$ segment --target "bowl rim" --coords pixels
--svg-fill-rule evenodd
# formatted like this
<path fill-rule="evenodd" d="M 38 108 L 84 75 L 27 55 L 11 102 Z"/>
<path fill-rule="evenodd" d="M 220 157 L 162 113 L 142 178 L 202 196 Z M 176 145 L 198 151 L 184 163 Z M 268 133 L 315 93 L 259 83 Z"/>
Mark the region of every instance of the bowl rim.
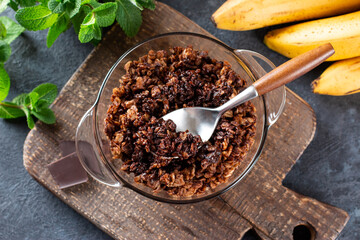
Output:
<path fill-rule="evenodd" d="M 105 164 L 115 178 L 122 186 L 130 189 L 148 198 L 162 202 L 176 204 L 183 204 L 194 203 L 207 200 L 218 196 L 233 188 L 238 183 L 251 171 L 261 155 L 263 149 L 270 125 L 267 117 L 266 99 L 262 96 L 261 96 L 264 112 L 264 121 L 262 134 L 257 152 L 256 152 L 251 161 L 243 172 L 232 182 L 224 188 L 205 196 L 199 196 L 198 198 L 180 199 L 174 198 L 174 199 L 157 196 L 144 191 L 129 183 L 120 176 L 116 171 L 105 155 L 102 149 L 99 138 L 100 134 L 99 129 L 97 112 L 99 100 L 107 82 L 118 65 L 127 55 L 137 48 L 146 43 L 164 37 L 178 35 L 185 35 L 204 38 L 222 46 L 233 53 L 233 55 L 237 60 L 242 62 L 247 67 L 249 66 L 238 58 L 234 53 L 235 49 L 229 46 L 217 39 L 202 34 L 189 32 L 171 32 L 157 35 L 140 42 L 130 48 L 122 54 L 109 70 L 104 79 L 100 88 L 96 99 L 93 105 L 94 116 L 93 121 L 93 132 L 96 144 L 102 159 L 106 162 Z M 246 71 L 252 81 L 256 80 L 252 73 Z"/>

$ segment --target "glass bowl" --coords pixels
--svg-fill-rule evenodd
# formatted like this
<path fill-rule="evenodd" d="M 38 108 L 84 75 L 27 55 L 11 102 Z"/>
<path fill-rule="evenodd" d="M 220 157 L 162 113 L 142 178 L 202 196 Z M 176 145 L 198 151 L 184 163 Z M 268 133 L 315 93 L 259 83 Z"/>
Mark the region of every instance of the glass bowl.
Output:
<path fill-rule="evenodd" d="M 238 168 L 233 173 L 228 182 L 218 185 L 215 189 L 209 190 L 203 194 L 186 197 L 171 196 L 165 191 L 155 192 L 150 188 L 144 185 L 134 182 L 134 175 L 126 173 L 119 169 L 122 163 L 121 159 L 112 160 L 109 142 L 104 132 L 104 121 L 108 107 L 111 104 L 110 99 L 113 88 L 118 87 L 120 77 L 125 74 L 124 65 L 131 60 L 136 60 L 140 57 L 147 54 L 149 50 L 167 50 L 171 47 L 178 46 L 185 47 L 191 45 L 195 49 L 208 51 L 210 57 L 222 61 L 226 60 L 232 65 L 232 69 L 239 74 L 241 78 L 247 81 L 248 86 L 275 67 L 269 60 L 260 54 L 252 51 L 246 50 L 234 49 L 217 40 L 210 37 L 198 34 L 180 32 L 182 33 L 170 33 L 156 36 L 143 42 L 138 44 L 123 54 L 108 72 L 99 91 L 97 99 L 92 107 L 85 113 L 78 126 L 76 134 L 76 150 L 81 163 L 88 173 L 95 179 L 104 184 L 115 187 L 127 187 L 147 197 L 160 201 L 172 203 L 189 203 L 196 202 L 212 198 L 230 189 L 244 177 L 251 169 L 258 159 L 262 151 L 266 138 L 268 129 L 274 124 L 283 111 L 285 100 L 285 88 L 281 87 L 263 96 L 252 100 L 256 108 L 257 121 L 255 138 L 255 142 Z"/>

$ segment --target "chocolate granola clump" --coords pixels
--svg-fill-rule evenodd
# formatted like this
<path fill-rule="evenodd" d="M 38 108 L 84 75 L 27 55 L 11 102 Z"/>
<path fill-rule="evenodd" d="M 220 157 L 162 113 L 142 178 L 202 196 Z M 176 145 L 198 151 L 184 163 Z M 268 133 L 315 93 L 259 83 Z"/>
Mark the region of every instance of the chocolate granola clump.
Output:
<path fill-rule="evenodd" d="M 174 47 L 167 51 L 163 50 L 157 51 L 150 50 L 147 55 L 141 57 L 137 60 L 127 62 L 125 66 L 126 74 L 121 77 L 119 87 L 113 89 L 113 93 L 105 122 L 105 132 L 111 143 L 111 151 L 114 159 L 123 159 L 121 170 L 135 174 L 135 181 L 146 185 L 155 191 L 166 190 L 170 195 L 185 196 L 204 193 L 209 188 L 213 189 L 218 185 L 227 181 L 234 171 L 239 165 L 254 142 L 256 120 L 255 108 L 251 102 L 247 102 L 225 113 L 221 118 L 211 139 L 207 143 L 202 143 L 201 138 L 186 132 L 175 132 L 176 126 L 171 120 L 164 121 L 161 117 L 170 112 L 179 108 L 198 106 L 205 107 L 218 107 L 236 95 L 246 86 L 246 82 L 233 71 L 229 63 L 210 58 L 206 51 L 198 51 L 190 47 Z"/>

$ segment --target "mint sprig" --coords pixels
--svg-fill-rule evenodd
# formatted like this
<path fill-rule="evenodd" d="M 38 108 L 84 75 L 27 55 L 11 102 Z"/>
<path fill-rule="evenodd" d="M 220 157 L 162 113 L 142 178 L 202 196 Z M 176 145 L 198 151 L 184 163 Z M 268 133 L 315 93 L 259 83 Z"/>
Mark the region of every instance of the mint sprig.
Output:
<path fill-rule="evenodd" d="M 4 67 L 4 63 L 10 56 L 11 52 L 11 48 L 9 44 L 19 35 L 24 31 L 24 28 L 20 26 L 7 17 L 0 17 L 0 24 L 2 28 L 2 31 L 0 35 L 0 102 L 4 100 L 7 96 L 10 88 L 10 79 Z M 11 111 L 7 114 L 12 115 Z"/>
<path fill-rule="evenodd" d="M 117 22 L 123 30 L 127 36 L 132 37 L 136 35 L 140 28 L 142 21 L 141 11 L 146 8 L 153 10 L 155 9 L 155 4 L 154 0 L 103 0 L 100 2 L 97 0 L 0 0 L 0 13 L 5 10 L 7 6 L 11 7 L 16 12 L 15 17 L 19 24 L 7 17 L 0 17 L 0 118 L 4 118 L 9 119 L 21 117 L 26 117 L 29 128 L 33 128 L 35 124 L 34 117 L 45 123 L 50 124 L 55 123 L 56 120 L 53 112 L 49 107 L 57 95 L 57 89 L 55 85 L 47 83 L 39 85 L 29 93 L 24 93 L 14 98 L 11 102 L 5 101 L 10 89 L 10 79 L 4 67 L 4 62 L 7 61 L 11 54 L 11 50 L 10 43 L 20 35 L 25 29 L 33 31 L 48 29 L 47 40 L 47 46 L 51 47 L 59 36 L 73 25 L 80 42 L 84 43 L 89 42 L 96 44 L 102 39 L 102 28 L 107 27 Z"/>
<path fill-rule="evenodd" d="M 34 127 L 34 123 L 33 116 L 45 123 L 50 124 L 55 123 L 56 119 L 53 111 L 49 108 L 50 104 L 54 101 L 57 95 L 57 89 L 56 85 L 48 83 L 40 85 L 34 89 L 29 93 L 23 93 L 16 97 L 10 102 L 6 102 L 4 101 L 0 102 L 0 118 L 10 119 L 15 118 L 22 117 L 26 116 L 27 120 L 28 127 L 32 129 Z M 3 101 L 6 97 L 8 92 L 8 88 L 4 89 L 0 88 L 0 95 Z M 0 79 L 0 86 L 4 82 Z"/>
<path fill-rule="evenodd" d="M 16 97 L 10 102 L 4 101 L 8 95 L 10 88 L 10 79 L 4 67 L 4 62 L 10 57 L 11 51 L 10 43 L 22 33 L 26 29 L 7 17 L 0 17 L 0 118 L 10 119 L 22 117 L 26 117 L 28 126 L 29 128 L 33 128 L 35 124 L 33 116 L 49 125 L 56 122 L 55 116 L 51 109 L 49 109 L 50 104 L 54 101 L 57 95 L 57 89 L 56 85 L 47 83 L 39 85 L 29 93 L 23 93 Z M 32 2 L 26 2 L 30 4 Z M 33 16 L 31 19 L 35 19 Z"/>
<path fill-rule="evenodd" d="M 146 8 L 153 10 L 155 9 L 155 4 L 154 0 L 104 0 L 100 2 L 97 0 L 39 0 L 40 4 L 36 6 L 32 0 L 9 0 L 8 5 L 17 11 L 15 17 L 20 24 L 27 29 L 32 31 L 43 30 L 49 28 L 47 39 L 47 46 L 51 47 L 60 34 L 66 31 L 72 23 L 81 43 L 91 42 L 95 43 L 102 39 L 102 28 L 111 26 L 116 20 L 127 36 L 132 37 L 136 35 L 140 28 L 142 21 L 141 11 Z M 26 6 L 27 7 L 18 9 L 18 8 Z M 0 35 L 1 33 L 1 25 L 0 27 Z"/>

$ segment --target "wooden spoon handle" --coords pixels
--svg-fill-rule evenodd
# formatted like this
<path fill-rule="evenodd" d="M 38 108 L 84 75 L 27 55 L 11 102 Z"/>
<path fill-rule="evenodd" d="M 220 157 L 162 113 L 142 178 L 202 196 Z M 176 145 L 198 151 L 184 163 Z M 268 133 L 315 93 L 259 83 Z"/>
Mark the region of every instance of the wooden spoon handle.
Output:
<path fill-rule="evenodd" d="M 330 43 L 327 43 L 309 51 L 302 54 L 286 62 L 268 73 L 255 82 L 253 84 L 259 95 L 262 95 L 277 88 L 290 82 L 305 74 L 323 62 L 328 58 L 335 53 L 334 49 Z"/>

